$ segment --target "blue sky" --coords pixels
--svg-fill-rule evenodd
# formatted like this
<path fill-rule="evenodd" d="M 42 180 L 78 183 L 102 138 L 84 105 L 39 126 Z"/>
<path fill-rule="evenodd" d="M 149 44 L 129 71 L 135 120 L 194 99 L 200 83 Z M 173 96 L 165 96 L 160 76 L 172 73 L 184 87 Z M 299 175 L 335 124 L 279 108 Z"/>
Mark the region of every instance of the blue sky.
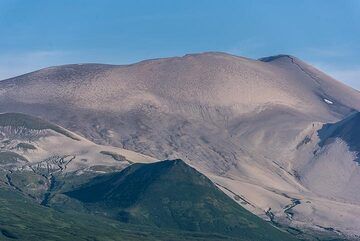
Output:
<path fill-rule="evenodd" d="M 0 79 L 6 78 L 48 66 L 71 63 L 97 62 L 102 63 L 124 64 L 150 58 L 177 56 L 189 53 L 209 51 L 222 51 L 253 58 L 257 58 L 282 53 L 294 55 L 314 65 L 355 88 L 360 89 L 360 0 L 245 0 L 240 1 L 224 0 L 213 1 L 209 0 L 172 0 L 134 0 L 130 1 L 90 0 L 32 0 L 0 0 Z"/>

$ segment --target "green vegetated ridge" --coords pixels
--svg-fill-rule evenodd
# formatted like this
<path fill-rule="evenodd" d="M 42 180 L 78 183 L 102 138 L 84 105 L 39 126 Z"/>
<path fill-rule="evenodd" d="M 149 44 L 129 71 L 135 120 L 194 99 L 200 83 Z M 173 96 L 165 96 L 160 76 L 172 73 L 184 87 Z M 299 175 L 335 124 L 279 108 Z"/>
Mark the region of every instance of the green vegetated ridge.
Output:
<path fill-rule="evenodd" d="M 84 240 L 91 241 L 95 240 L 104 241 L 116 240 L 137 241 L 142 240 L 146 241 L 155 240 L 183 240 L 197 241 L 208 240 L 239 240 L 223 235 L 187 232 L 182 232 L 174 230 L 162 230 L 157 228 L 142 226 L 125 224 L 99 216 L 77 212 L 75 211 L 63 213 L 36 203 L 17 192 L 1 185 L 0 190 L 0 240 L 11 240 L 64 241 L 71 241 L 75 240 L 80 241 Z"/>
<path fill-rule="evenodd" d="M 203 233 L 216 233 L 231 236 L 238 240 L 274 240 L 278 241 L 283 240 L 289 241 L 296 239 L 287 233 L 281 231 L 244 209 L 223 193 L 206 177 L 180 160 L 169 160 L 150 164 L 134 164 L 120 172 L 108 174 L 96 177 L 85 184 L 74 190 L 68 192 L 65 194 L 80 201 L 90 213 L 101 213 L 105 216 L 118 220 L 124 223 L 144 225 L 169 230 L 179 230 Z"/>

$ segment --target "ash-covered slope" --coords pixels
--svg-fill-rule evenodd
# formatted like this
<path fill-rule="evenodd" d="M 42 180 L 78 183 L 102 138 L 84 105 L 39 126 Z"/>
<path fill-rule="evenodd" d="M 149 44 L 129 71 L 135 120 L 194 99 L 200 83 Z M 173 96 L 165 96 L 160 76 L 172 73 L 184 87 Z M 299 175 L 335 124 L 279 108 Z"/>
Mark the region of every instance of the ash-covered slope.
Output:
<path fill-rule="evenodd" d="M 285 55 L 262 59 L 261 61 L 248 59 L 221 53 L 205 53 L 173 58 L 150 60 L 126 66 L 100 65 L 96 64 L 70 65 L 48 68 L 18 77 L 2 81 L 0 88 L 2 100 L 11 103 L 57 105 L 61 103 L 70 104 L 74 107 L 98 110 L 119 111 L 124 112 L 137 106 L 146 104 L 162 111 L 178 111 L 191 110 L 193 115 L 200 115 L 204 108 L 208 108 L 210 112 L 216 112 L 225 108 L 235 114 L 248 112 L 265 105 L 281 105 L 303 111 L 307 113 L 329 115 L 329 109 L 337 114 L 348 111 L 353 108 L 360 108 L 358 93 L 354 90 L 343 85 L 294 57 Z M 324 99 L 330 100 L 334 104 L 327 104 Z"/>
<path fill-rule="evenodd" d="M 298 132 L 311 122 L 316 121 L 328 122 L 338 120 L 355 109 L 360 109 L 360 98 L 358 92 L 336 81 L 292 56 L 278 56 L 261 60 L 253 60 L 222 53 L 204 53 L 172 58 L 150 60 L 131 65 L 122 66 L 91 64 L 61 66 L 48 68 L 18 77 L 2 81 L 0 85 L 0 111 L 18 111 L 39 115 L 82 135 L 100 144 L 109 144 L 127 148 L 162 159 L 180 157 L 185 160 L 201 161 L 209 171 L 217 170 L 221 173 L 228 172 L 243 152 L 252 152 L 252 148 L 260 155 L 278 159 L 287 146 Z"/>
<path fill-rule="evenodd" d="M 259 60 L 253 60 L 222 53 L 204 53 L 172 58 L 149 60 L 125 66 L 90 64 L 52 67 L 0 82 L 0 111 L 19 111 L 44 117 L 99 144 L 108 144 L 129 149 L 161 159 L 181 158 L 208 176 L 245 207 L 263 217 L 270 217 L 278 222 L 284 222 L 297 227 L 320 227 L 340 229 L 348 233 L 360 235 L 360 224 L 356 221 L 360 213 L 360 208 L 327 199 L 318 199 L 316 192 L 307 188 L 299 179 L 298 173 L 305 168 L 317 143 L 316 134 L 322 123 L 338 121 L 353 111 L 360 109 L 360 93 L 348 87 L 292 56 L 283 55 Z M 344 213 L 342 221 L 329 214 Z M 310 155 L 299 154 L 305 147 Z M 292 207 L 294 201 L 299 199 L 301 203 Z"/>
<path fill-rule="evenodd" d="M 99 166 L 103 165 L 105 167 L 124 166 L 134 162 L 151 162 L 156 159 L 123 149 L 97 145 L 76 134 L 57 125 L 36 117 L 20 113 L 4 113 L 0 115 L 0 147 L 1 153 L 13 153 L 23 157 L 26 161 L 27 165 L 23 166 L 17 166 L 16 163 L 9 163 L 15 168 L 26 168 L 26 166 L 44 165 L 49 171 L 52 161 L 54 165 L 53 168 L 70 172 L 73 171 L 83 171 L 95 166 Z M 65 163 L 57 163 L 55 159 L 62 161 Z M 69 159 L 68 164 L 64 159 Z"/>
<path fill-rule="evenodd" d="M 298 171 L 301 182 L 310 189 L 323 196 L 340 201 L 360 205 L 360 194 L 359 190 L 360 174 L 359 156 L 360 150 L 360 113 L 357 112 L 350 115 L 346 118 L 338 122 L 334 123 L 325 124 L 318 131 L 318 144 L 310 151 L 314 154 L 309 155 L 308 159 L 305 158 L 305 163 L 300 165 Z M 306 149 L 302 152 L 306 153 Z"/>
<path fill-rule="evenodd" d="M 40 202 L 46 201 L 47 195 L 51 190 L 55 180 L 55 176 L 62 176 L 71 173 L 79 176 L 83 174 L 93 175 L 97 173 L 109 172 L 123 169 L 133 162 L 152 162 L 156 160 L 147 156 L 123 149 L 98 145 L 57 125 L 51 123 L 39 118 L 19 113 L 4 113 L 0 115 L 0 178 L 3 178 L 7 185 L 27 195 Z"/>

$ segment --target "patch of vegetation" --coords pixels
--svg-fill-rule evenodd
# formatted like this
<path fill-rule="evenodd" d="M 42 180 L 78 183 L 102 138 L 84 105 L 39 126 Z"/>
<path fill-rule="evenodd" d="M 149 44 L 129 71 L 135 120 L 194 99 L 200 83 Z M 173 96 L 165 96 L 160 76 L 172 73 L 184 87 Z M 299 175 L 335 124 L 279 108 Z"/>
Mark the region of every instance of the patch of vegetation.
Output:
<path fill-rule="evenodd" d="M 20 113 L 2 113 L 4 114 L 0 114 L 0 126 L 25 127 L 24 128 L 35 130 L 42 130 L 49 129 L 57 132 L 63 135 L 73 139 L 79 141 L 79 139 L 68 131 L 61 127 L 46 121 L 39 118 L 24 114 Z"/>
<path fill-rule="evenodd" d="M 16 145 L 17 150 L 18 149 L 29 150 L 34 150 L 38 149 L 33 145 L 28 143 L 20 143 Z"/>
<path fill-rule="evenodd" d="M 11 239 L 18 239 L 18 236 L 5 229 L 1 229 L 1 234 L 5 237 Z"/>
<path fill-rule="evenodd" d="M 10 178 L 12 185 L 16 186 L 20 191 L 21 189 L 23 193 L 28 195 L 32 197 L 36 200 L 41 200 L 43 197 L 48 187 L 46 178 L 33 172 L 34 171 L 13 171 L 13 172 L 7 174 L 8 178 Z"/>
<path fill-rule="evenodd" d="M 129 162 L 126 158 L 126 157 L 123 156 L 114 152 L 106 151 L 100 151 L 101 154 L 111 156 L 114 160 L 122 162 L 126 161 Z"/>
<path fill-rule="evenodd" d="M 5 140 L 3 140 L 2 143 L 5 144 L 10 144 L 11 142 L 11 140 L 7 139 Z"/>
<path fill-rule="evenodd" d="M 119 171 L 119 169 L 115 166 L 98 165 L 97 165 L 93 166 L 92 165 L 89 169 L 89 170 L 99 172 L 103 172 L 107 173 L 117 171 Z"/>

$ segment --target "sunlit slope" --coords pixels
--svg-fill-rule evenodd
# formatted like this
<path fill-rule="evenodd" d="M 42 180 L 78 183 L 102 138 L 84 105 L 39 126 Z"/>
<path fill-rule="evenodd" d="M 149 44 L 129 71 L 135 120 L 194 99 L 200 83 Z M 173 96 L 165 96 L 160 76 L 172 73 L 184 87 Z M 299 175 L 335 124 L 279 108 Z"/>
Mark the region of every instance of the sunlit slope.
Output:
<path fill-rule="evenodd" d="M 149 105 L 162 111 L 180 111 L 188 108 L 198 115 L 202 108 L 209 108 L 212 112 L 217 108 L 225 108 L 237 114 L 251 111 L 258 107 L 266 105 L 282 105 L 309 113 L 329 115 L 329 110 L 342 113 L 352 108 L 360 108 L 358 93 L 292 56 L 282 55 L 263 59 L 258 61 L 221 53 L 204 53 L 164 59 L 148 60 L 133 65 L 121 66 L 93 64 L 70 65 L 48 68 L 4 81 L 0 84 L 2 100 L 13 103 L 54 105 L 65 104 L 70 104 L 74 107 L 96 110 L 126 111 L 140 105 Z M 331 101 L 333 106 L 327 104 L 324 99 Z"/>

